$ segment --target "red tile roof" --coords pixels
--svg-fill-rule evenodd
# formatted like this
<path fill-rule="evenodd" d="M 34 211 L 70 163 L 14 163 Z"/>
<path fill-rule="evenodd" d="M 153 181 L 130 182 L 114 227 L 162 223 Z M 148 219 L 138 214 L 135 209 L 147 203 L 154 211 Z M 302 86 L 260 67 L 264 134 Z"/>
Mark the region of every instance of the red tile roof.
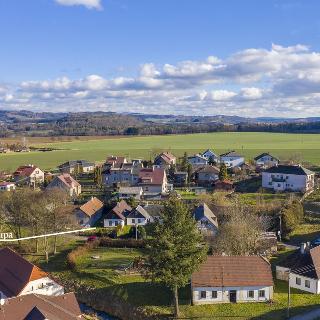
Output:
<path fill-rule="evenodd" d="M 8 297 L 13 297 L 19 295 L 28 283 L 31 281 L 43 278 L 48 276 L 46 273 L 36 266 L 26 260 L 17 253 L 9 248 L 4 248 L 0 250 L 0 290 Z"/>
<path fill-rule="evenodd" d="M 270 264 L 263 258 L 259 256 L 208 256 L 207 261 L 201 265 L 199 271 L 193 273 L 192 278 L 192 287 L 207 287 L 236 286 L 234 287 L 243 286 L 273 286 L 273 279 Z"/>
<path fill-rule="evenodd" d="M 73 292 L 58 296 L 48 296 L 35 294 L 24 295 L 19 297 L 6 300 L 5 304 L 0 306 L 0 320 L 14 320 L 37 319 L 64 320 L 73 320 L 82 319 L 80 307 Z"/>
<path fill-rule="evenodd" d="M 21 166 L 17 168 L 13 175 L 18 176 L 23 176 L 28 177 L 39 167 L 37 167 L 33 165 L 24 165 L 26 166 Z"/>
<path fill-rule="evenodd" d="M 164 181 L 165 177 L 165 170 L 161 168 L 144 168 L 146 169 L 141 169 L 139 173 L 139 182 L 140 184 L 153 185 L 162 185 Z"/>
<path fill-rule="evenodd" d="M 86 215 L 90 217 L 93 215 L 102 208 L 103 208 L 104 205 L 102 201 L 95 197 L 94 197 L 90 199 L 90 200 L 80 207 L 80 210 L 86 214 Z"/>

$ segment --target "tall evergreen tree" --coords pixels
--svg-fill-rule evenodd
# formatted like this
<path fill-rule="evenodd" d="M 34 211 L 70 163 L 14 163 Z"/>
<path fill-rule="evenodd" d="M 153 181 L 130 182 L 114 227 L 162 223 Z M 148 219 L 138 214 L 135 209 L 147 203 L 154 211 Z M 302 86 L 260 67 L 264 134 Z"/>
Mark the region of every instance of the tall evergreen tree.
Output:
<path fill-rule="evenodd" d="M 219 179 L 221 181 L 223 181 L 227 179 L 228 177 L 227 168 L 225 164 L 226 163 L 222 163 L 220 166 Z"/>
<path fill-rule="evenodd" d="M 181 161 L 180 168 L 181 166 L 181 171 L 187 171 L 188 163 L 188 157 L 187 152 L 184 152 L 184 154 L 182 158 L 181 157 Z"/>
<path fill-rule="evenodd" d="M 192 274 L 206 257 L 207 247 L 203 243 L 203 239 L 196 226 L 196 224 L 189 211 L 188 207 L 181 201 L 175 197 L 171 197 L 166 203 L 162 212 L 162 221 L 155 224 L 154 238 L 149 243 L 146 262 L 147 273 L 147 277 L 155 281 L 161 282 L 171 289 L 173 293 L 175 310 L 175 317 L 179 317 L 179 312 L 178 289 L 188 284 Z"/>

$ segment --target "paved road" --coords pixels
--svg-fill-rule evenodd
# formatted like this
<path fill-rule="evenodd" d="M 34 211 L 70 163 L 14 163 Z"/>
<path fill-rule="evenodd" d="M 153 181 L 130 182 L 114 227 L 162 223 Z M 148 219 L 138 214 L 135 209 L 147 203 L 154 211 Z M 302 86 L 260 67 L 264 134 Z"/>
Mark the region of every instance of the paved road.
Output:
<path fill-rule="evenodd" d="M 313 320 L 320 319 L 320 308 L 310 311 L 303 314 L 297 315 L 290 318 L 290 320 Z"/>

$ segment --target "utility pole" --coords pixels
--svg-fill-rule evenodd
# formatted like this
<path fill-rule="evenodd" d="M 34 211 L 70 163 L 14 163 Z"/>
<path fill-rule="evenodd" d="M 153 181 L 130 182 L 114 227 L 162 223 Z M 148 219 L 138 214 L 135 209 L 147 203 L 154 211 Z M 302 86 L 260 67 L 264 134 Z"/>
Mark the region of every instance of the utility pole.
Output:
<path fill-rule="evenodd" d="M 279 219 L 279 240 L 281 243 L 282 239 L 282 216 L 280 212 Z"/>
<path fill-rule="evenodd" d="M 290 316 L 290 312 L 291 298 L 290 280 L 290 274 L 291 270 L 289 268 L 288 273 L 288 294 L 287 309 L 287 317 L 289 320 Z"/>
<path fill-rule="evenodd" d="M 137 225 L 137 223 L 135 223 L 135 237 L 136 241 L 138 238 Z"/>

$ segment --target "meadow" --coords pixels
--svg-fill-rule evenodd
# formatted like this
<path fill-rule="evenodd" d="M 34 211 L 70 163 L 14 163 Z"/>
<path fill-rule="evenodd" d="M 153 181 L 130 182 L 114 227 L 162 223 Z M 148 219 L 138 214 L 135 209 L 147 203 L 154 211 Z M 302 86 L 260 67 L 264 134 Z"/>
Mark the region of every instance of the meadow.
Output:
<path fill-rule="evenodd" d="M 59 150 L 48 152 L 33 151 L 29 153 L 18 153 L 0 154 L 0 169 L 5 170 L 14 170 L 18 165 L 32 163 L 37 165 L 44 169 L 54 169 L 59 164 L 65 161 L 75 159 L 86 159 L 92 161 L 104 161 L 108 155 L 124 155 L 129 158 L 136 158 L 153 159 L 154 155 L 161 151 L 165 150 L 173 152 L 176 156 L 181 156 L 186 150 L 190 155 L 204 150 L 210 148 L 219 154 L 234 149 L 245 156 L 247 160 L 251 159 L 260 153 L 265 152 L 269 152 L 283 160 L 292 159 L 311 163 L 315 165 L 320 165 L 320 134 L 295 134 L 240 132 L 223 132 L 221 133 L 208 133 L 181 135 L 125 137 L 116 137 L 96 138 L 88 137 L 83 141 L 84 137 L 65 142 L 42 142 L 30 139 L 30 144 L 39 147 L 52 147 Z"/>

